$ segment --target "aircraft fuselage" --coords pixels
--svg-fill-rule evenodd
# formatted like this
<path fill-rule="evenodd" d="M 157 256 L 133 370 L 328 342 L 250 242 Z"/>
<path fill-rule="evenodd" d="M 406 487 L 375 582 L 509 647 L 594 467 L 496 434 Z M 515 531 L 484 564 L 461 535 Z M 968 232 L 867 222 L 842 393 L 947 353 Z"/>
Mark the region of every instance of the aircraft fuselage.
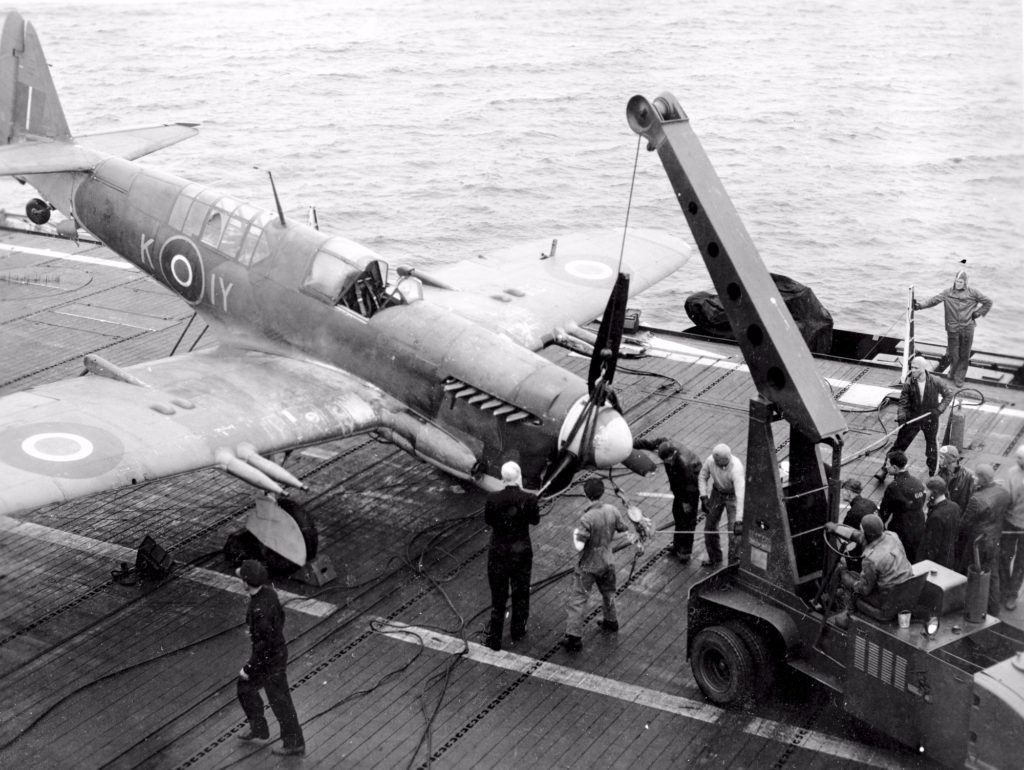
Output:
<path fill-rule="evenodd" d="M 536 487 L 557 452 L 559 432 L 572 406 L 587 394 L 586 382 L 507 338 L 428 300 L 430 293 L 444 291 L 408 278 L 389 290 L 385 284 L 386 266 L 374 252 L 345 238 L 333 237 L 300 223 L 281 224 L 278 218 L 206 187 L 121 159 L 108 157 L 89 174 L 75 173 L 69 197 L 74 218 L 111 248 L 176 293 L 217 329 L 224 342 L 325 363 L 363 378 L 405 404 L 414 413 L 468 447 L 477 461 L 473 469 L 449 467 L 425 445 L 416 453 L 462 477 L 497 476 L 502 461 L 518 460 L 528 485 Z M 44 193 L 49 182 L 68 190 L 66 174 L 63 180 L 34 177 L 30 181 Z"/>

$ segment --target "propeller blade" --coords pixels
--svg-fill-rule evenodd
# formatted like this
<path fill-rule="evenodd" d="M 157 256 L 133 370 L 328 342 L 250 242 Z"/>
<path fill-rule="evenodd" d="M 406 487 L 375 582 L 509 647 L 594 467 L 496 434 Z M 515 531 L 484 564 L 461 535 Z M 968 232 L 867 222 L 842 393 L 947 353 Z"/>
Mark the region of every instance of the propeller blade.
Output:
<path fill-rule="evenodd" d="M 600 378 L 609 385 L 614 377 L 623 331 L 624 321 L 629 291 L 629 276 L 623 273 L 619 273 L 603 315 L 591 360 L 588 375 L 588 385 L 591 396 L 593 397 L 596 383 Z"/>

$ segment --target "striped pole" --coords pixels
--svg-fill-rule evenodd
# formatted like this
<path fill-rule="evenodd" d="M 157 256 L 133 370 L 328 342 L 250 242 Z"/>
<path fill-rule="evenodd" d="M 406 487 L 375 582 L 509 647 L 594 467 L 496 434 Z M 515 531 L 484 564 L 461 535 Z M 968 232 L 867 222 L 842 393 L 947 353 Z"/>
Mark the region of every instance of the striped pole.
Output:
<path fill-rule="evenodd" d="M 906 315 L 906 323 L 904 345 L 904 350 L 901 367 L 901 382 L 905 381 L 909 371 L 909 363 L 915 355 L 914 301 L 914 287 L 912 284 L 908 289 L 908 301 Z"/>

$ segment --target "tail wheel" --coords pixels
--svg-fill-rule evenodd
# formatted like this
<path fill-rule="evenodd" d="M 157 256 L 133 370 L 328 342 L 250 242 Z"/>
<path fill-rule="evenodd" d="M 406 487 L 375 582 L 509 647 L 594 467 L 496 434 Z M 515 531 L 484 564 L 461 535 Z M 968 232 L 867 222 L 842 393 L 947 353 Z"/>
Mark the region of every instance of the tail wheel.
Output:
<path fill-rule="evenodd" d="M 37 225 L 44 225 L 49 221 L 51 213 L 51 208 L 49 204 L 38 198 L 32 198 L 26 205 L 26 215 L 31 222 Z"/>
<path fill-rule="evenodd" d="M 748 623 L 741 620 L 734 620 L 724 624 L 727 628 L 733 631 L 745 644 L 750 654 L 754 669 L 753 674 L 754 684 L 752 694 L 754 701 L 758 700 L 770 690 L 774 680 L 775 672 L 775 662 L 766 638 Z"/>
<path fill-rule="evenodd" d="M 749 697 L 754 686 L 755 666 L 749 648 L 735 631 L 725 626 L 715 625 L 701 630 L 694 639 L 691 654 L 691 667 L 696 681 L 704 695 L 715 704 L 727 706 L 739 703 Z"/>

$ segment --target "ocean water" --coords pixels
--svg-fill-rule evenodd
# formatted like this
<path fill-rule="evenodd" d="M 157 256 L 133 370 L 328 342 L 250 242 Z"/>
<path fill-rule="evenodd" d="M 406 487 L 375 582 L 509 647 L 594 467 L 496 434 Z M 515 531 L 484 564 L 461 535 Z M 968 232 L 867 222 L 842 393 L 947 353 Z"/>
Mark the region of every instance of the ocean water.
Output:
<path fill-rule="evenodd" d="M 18 9 L 37 29 L 73 133 L 180 120 L 202 122 L 201 135 L 143 161 L 225 190 L 258 206 L 274 207 L 265 171 L 272 170 L 287 216 L 302 217 L 315 204 L 322 228 L 364 242 L 393 264 L 425 265 L 469 257 L 522 240 L 624 223 L 632 189 L 629 223 L 689 234 L 657 156 L 641 147 L 634 181 L 638 142 L 624 120 L 629 97 L 671 91 L 678 97 L 769 268 L 810 285 L 843 328 L 898 334 L 907 286 L 928 297 L 948 286 L 961 266 L 996 305 L 977 328 L 975 348 L 1023 354 L 1024 224 L 1024 108 L 1022 104 L 1022 7 L 1017 0 L 794 0 L 695 0 L 662 4 L 621 0 L 394 0 L 101 2 L 39 0 Z M 684 298 L 711 283 L 698 255 L 686 268 L 634 301 L 649 323 L 685 329 Z M 942 311 L 938 308 L 919 315 L 919 337 L 943 342 Z M 27 190 L 6 179 L 0 187 L 0 201 L 11 210 L 24 206 Z"/>

